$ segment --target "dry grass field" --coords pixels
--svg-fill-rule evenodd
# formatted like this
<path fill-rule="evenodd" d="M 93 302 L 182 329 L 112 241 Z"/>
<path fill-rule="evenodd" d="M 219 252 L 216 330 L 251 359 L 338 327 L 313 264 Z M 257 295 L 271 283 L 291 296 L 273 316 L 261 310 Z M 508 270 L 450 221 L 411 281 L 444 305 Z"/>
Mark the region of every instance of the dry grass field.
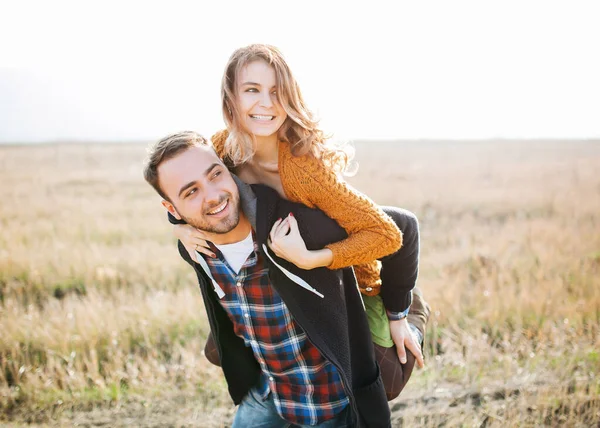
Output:
<path fill-rule="evenodd" d="M 426 338 L 426 368 L 415 372 L 405 392 L 392 405 L 395 426 L 596 426 L 600 425 L 600 141 L 560 141 L 430 142 L 356 142 L 359 173 L 349 181 L 381 204 L 402 206 L 415 212 L 420 219 L 422 243 L 420 285 L 433 309 Z M 108 426 L 226 426 L 234 413 L 220 370 L 206 362 L 201 352 L 209 328 L 192 270 L 178 257 L 174 238 L 156 194 L 142 179 L 141 168 L 145 145 L 78 145 L 0 146 L 0 424 Z"/>

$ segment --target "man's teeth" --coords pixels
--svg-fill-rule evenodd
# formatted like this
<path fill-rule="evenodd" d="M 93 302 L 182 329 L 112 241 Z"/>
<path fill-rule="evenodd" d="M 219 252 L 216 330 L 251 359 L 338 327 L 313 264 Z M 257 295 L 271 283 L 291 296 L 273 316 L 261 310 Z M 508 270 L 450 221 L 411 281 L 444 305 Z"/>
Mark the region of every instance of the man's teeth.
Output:
<path fill-rule="evenodd" d="M 222 205 L 218 207 L 214 210 L 209 212 L 208 214 L 212 215 L 217 214 L 221 212 L 226 208 L 228 200 L 224 201 Z"/>
<path fill-rule="evenodd" d="M 272 120 L 274 117 L 275 116 L 261 115 L 251 115 L 252 118 L 262 120 Z"/>

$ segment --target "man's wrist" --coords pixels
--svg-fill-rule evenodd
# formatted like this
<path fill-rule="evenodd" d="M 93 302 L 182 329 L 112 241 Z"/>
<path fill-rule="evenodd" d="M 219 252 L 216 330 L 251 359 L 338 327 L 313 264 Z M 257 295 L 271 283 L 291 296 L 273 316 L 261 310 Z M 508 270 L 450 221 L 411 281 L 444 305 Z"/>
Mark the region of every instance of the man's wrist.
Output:
<path fill-rule="evenodd" d="M 408 315 L 410 307 L 403 311 L 399 312 L 391 311 L 386 309 L 386 313 L 389 320 L 391 321 L 395 321 L 405 319 Z"/>

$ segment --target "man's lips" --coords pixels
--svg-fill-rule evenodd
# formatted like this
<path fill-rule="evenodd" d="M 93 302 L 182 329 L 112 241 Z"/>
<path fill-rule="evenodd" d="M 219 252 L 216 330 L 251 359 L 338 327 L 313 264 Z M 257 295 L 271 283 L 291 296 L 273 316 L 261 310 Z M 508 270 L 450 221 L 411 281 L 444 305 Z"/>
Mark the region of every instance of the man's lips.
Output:
<path fill-rule="evenodd" d="M 207 212 L 207 215 L 216 215 L 220 213 L 226 209 L 229 203 L 229 199 L 228 198 L 223 201 L 223 202 L 213 209 Z"/>

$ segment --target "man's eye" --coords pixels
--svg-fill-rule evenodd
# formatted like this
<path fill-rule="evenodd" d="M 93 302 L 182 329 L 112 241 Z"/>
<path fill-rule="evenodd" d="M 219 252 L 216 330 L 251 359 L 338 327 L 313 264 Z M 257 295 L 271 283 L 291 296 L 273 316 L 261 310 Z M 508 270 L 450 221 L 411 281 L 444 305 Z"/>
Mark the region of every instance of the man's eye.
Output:
<path fill-rule="evenodd" d="M 218 170 L 220 171 L 216 171 L 213 175 L 213 178 L 216 178 L 222 174 L 222 171 Z"/>
<path fill-rule="evenodd" d="M 186 198 L 192 195 L 196 192 L 196 191 L 195 187 L 194 189 L 192 189 L 186 194 Z"/>

